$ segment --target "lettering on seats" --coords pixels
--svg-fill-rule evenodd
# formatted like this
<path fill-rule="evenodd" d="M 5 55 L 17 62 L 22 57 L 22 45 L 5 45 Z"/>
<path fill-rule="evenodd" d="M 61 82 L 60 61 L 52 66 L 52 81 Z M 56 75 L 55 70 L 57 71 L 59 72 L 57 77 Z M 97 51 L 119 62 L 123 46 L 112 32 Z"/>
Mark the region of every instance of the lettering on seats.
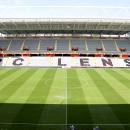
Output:
<path fill-rule="evenodd" d="M 87 58 L 81 58 L 80 61 L 80 65 L 83 66 L 90 66 L 89 61 L 89 59 Z"/>
<path fill-rule="evenodd" d="M 113 67 L 113 63 L 112 63 L 111 59 L 107 59 L 107 60 L 102 58 L 101 61 L 102 59 L 103 66 L 107 66 L 108 65 L 112 67 Z"/>
<path fill-rule="evenodd" d="M 58 58 L 58 66 L 68 66 L 66 64 L 62 64 L 61 62 L 61 58 Z"/>
<path fill-rule="evenodd" d="M 66 58 L 60 57 L 56 58 L 58 57 L 54 57 L 53 56 L 52 61 L 48 60 L 45 60 L 49 58 L 48 57 L 46 58 L 43 57 L 44 60 L 45 58 L 44 62 L 41 62 L 41 56 L 40 58 L 30 57 L 31 61 L 30 59 L 29 61 L 25 59 L 27 58 L 18 57 L 14 58 L 0 58 L 0 66 L 25 66 L 25 63 L 24 62 L 26 61 L 26 65 L 31 66 L 50 66 L 50 61 L 52 63 L 53 60 L 53 64 L 51 64 L 51 66 L 58 66 L 56 65 L 63 67 L 61 66 L 65 66 L 72 67 L 70 66 L 85 67 L 92 67 L 90 66 L 95 67 L 130 67 L 130 58 L 125 58 L 127 59 L 121 58 L 106 58 L 100 57 L 102 58 L 96 57 L 96 61 L 95 63 L 95 58 L 91 57 L 87 58 L 89 57 L 85 57 L 79 58 L 80 57 L 75 58 L 74 63 L 71 57 Z M 41 64 L 38 64 L 39 63 Z"/>
<path fill-rule="evenodd" d="M 13 65 L 18 65 L 19 66 L 24 64 L 22 62 L 25 60 L 22 58 L 17 58 L 19 59 L 15 59 L 13 62 Z"/>
<path fill-rule="evenodd" d="M 124 59 L 124 62 L 127 63 L 126 66 L 130 66 L 130 59 Z"/>

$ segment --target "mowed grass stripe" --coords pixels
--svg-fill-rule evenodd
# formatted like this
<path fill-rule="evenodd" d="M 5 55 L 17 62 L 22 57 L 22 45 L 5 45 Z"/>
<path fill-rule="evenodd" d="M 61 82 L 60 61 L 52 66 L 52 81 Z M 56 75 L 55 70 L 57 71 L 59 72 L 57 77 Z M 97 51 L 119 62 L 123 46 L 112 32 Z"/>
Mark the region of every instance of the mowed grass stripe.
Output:
<path fill-rule="evenodd" d="M 87 72 L 88 72 L 88 69 L 86 72 L 86 69 L 84 69 L 85 75 L 83 76 L 82 74 L 81 77 L 82 78 L 84 77 L 85 78 L 86 82 L 90 83 L 90 85 L 89 83 L 87 87 L 89 90 L 88 92 L 87 89 L 85 90 L 87 91 L 86 94 L 87 95 L 91 96 L 88 98 L 93 98 L 93 97 L 97 98 L 97 100 L 96 105 L 94 102 L 93 105 L 90 101 L 90 104 L 88 104 L 91 115 L 93 118 L 94 123 L 100 124 L 115 123 L 120 123 L 120 122 L 114 113 L 112 109 L 109 105 L 107 101 L 104 97 L 100 90 L 99 90 L 97 86 L 93 81 L 93 80 L 89 75 Z M 104 100 L 102 101 L 105 102 L 104 104 L 100 104 L 103 102 L 100 103 L 100 100 Z M 100 97 L 101 99 L 99 100 L 98 98 Z"/>
<path fill-rule="evenodd" d="M 122 69 L 112 69 L 117 72 L 123 76 L 127 79 L 130 80 L 130 72 L 128 73 Z"/>
<path fill-rule="evenodd" d="M 48 95 L 52 85 L 54 77 L 55 77 L 55 72 L 56 74 L 57 69 L 48 69 L 41 78 L 41 80 L 40 80 L 31 94 L 28 99 L 27 102 L 37 103 L 38 100 L 39 102 L 39 103 L 43 104 L 45 103 L 47 98 L 49 95 Z"/>
<path fill-rule="evenodd" d="M 50 79 L 49 78 L 47 82 L 46 83 L 46 84 L 50 84 L 50 80 L 51 82 L 53 79 L 52 85 L 50 86 L 52 86 L 50 90 L 46 99 L 45 105 L 38 123 L 51 124 L 51 123 L 54 124 L 65 124 L 66 122 L 66 98 L 67 100 L 66 93 L 67 89 L 66 82 L 66 70 L 64 69 L 57 69 L 56 73 L 55 74 L 54 78 Z"/>
<path fill-rule="evenodd" d="M 50 80 L 53 80 L 52 86 L 50 90 L 49 95 L 46 100 L 46 104 L 66 104 L 67 96 L 67 76 L 66 76 L 67 74 L 66 69 L 57 69 L 54 79 L 50 79 L 45 83 L 48 84 L 50 83 Z"/>
<path fill-rule="evenodd" d="M 27 100 L 31 94 L 32 92 L 35 88 L 38 83 L 41 79 L 42 77 L 45 73 L 47 69 L 38 69 L 37 67 L 37 71 L 28 78 L 28 80 L 26 80 L 16 92 L 5 102 L 8 103 L 23 103 L 21 104 L 26 103 L 30 103 L 32 102 L 27 102 Z M 38 101 L 37 99 L 37 103 L 39 103 Z"/>
<path fill-rule="evenodd" d="M 119 104 L 124 103 L 122 104 L 127 103 L 116 91 L 115 91 L 109 83 L 110 82 L 111 82 L 107 76 L 105 80 L 102 76 L 104 76 L 102 72 L 101 74 L 100 71 L 98 74 L 98 70 L 96 73 L 96 69 L 90 69 L 88 70 L 87 71 L 87 72 L 89 75 L 93 80 L 93 81 L 97 86 L 99 90 L 100 90 L 104 97 L 107 101 L 109 104 L 114 104 L 112 103 L 116 104 L 115 103 Z"/>
<path fill-rule="evenodd" d="M 129 95 L 130 91 L 124 84 L 123 84 L 116 79 L 114 79 L 116 78 L 112 76 L 107 72 L 109 71 L 105 71 L 109 69 L 100 69 L 102 70 L 97 70 L 97 72 L 103 74 L 101 75 L 103 79 L 104 78 L 107 82 L 108 81 L 112 88 L 125 100 L 124 103 L 123 102 L 121 103 L 120 104 L 126 104 L 130 103 L 130 93 Z M 114 104 L 118 104 L 120 103 L 114 102 L 116 103 L 112 103 Z M 114 97 L 109 97 L 112 98 Z"/>
<path fill-rule="evenodd" d="M 26 69 L 18 69 L 10 75 L 1 80 L 0 81 L 1 86 L 0 84 L 0 90 L 1 90 L 6 86 L 12 82 L 13 80 L 17 79 L 17 77 L 21 75 L 28 70 Z M 14 69 L 14 68 L 13 67 L 13 69 Z"/>
<path fill-rule="evenodd" d="M 87 102 L 87 104 L 108 104 L 108 103 L 105 99 L 101 92 L 99 90 L 96 85 L 88 74 L 87 72 L 86 74 L 86 69 L 77 69 L 77 73 L 80 81 L 82 85 L 82 88 L 84 92 Z M 78 89 L 77 90 L 78 92 Z"/>
<path fill-rule="evenodd" d="M 42 74 L 41 71 L 41 69 L 37 69 L 37 71 L 29 77 L 27 81 L 25 81 L 25 83 L 10 97 L 6 102 L 6 104 L 2 104 L 4 105 L 0 108 L 0 110 L 4 112 L 0 113 L 0 118 L 1 116 L 0 120 L 1 119 L 3 120 L 1 121 L 0 122 L 10 123 L 13 122 L 13 121 L 16 117 L 17 115 L 20 111 L 27 99 L 32 92 L 35 87 L 36 84 L 38 83 L 42 76 L 45 72 L 47 70 L 42 70 Z M 24 71 L 24 68 L 23 69 Z M 10 103 L 12 104 L 9 104 Z M 9 118 L 6 118 L 7 117 Z"/>
<path fill-rule="evenodd" d="M 130 74 L 130 68 L 122 68 L 121 70 L 129 74 Z"/>
<path fill-rule="evenodd" d="M 108 106 L 106 105 L 105 111 L 104 109 L 104 113 L 103 115 L 101 110 L 98 110 L 102 108 L 96 107 L 97 106 L 92 104 L 107 104 L 108 103 L 107 102 L 100 91 L 99 91 L 97 87 L 93 82 L 93 81 L 89 76 L 87 72 L 86 74 L 86 69 L 78 69 L 77 72 L 79 79 L 82 85 L 82 88 L 85 94 L 86 98 L 88 104 L 87 104 L 92 117 L 93 123 L 101 123 L 110 122 L 110 121 L 115 119 L 115 117 L 113 117 L 113 113 L 111 111 L 110 107 L 106 107 Z M 109 117 L 110 113 L 112 116 Z M 108 118 L 105 117 L 108 116 Z M 77 90 L 78 92 L 78 89 Z"/>
<path fill-rule="evenodd" d="M 36 69 L 28 69 L 28 70 L 23 73 L 23 74 L 18 76 L 17 78 L 12 81 L 6 86 L 2 89 L 0 91 L 0 102 L 4 102 L 3 103 L 12 95 L 21 87 L 24 82 L 28 80 L 28 77 L 29 79 L 31 75 L 32 76 L 36 71 Z"/>
<path fill-rule="evenodd" d="M 109 81 L 110 81 L 108 77 L 105 77 L 103 72 L 101 73 L 100 71 L 99 73 L 97 69 L 89 69 L 91 70 L 87 70 L 87 72 L 91 77 L 97 86 L 98 88 L 102 93 L 104 97 L 107 101 L 109 104 L 118 103 L 116 104 L 120 103 L 125 102 L 123 98 L 122 100 L 122 97 L 117 93 L 116 92 L 111 86 L 109 83 Z M 110 115 L 109 114 L 107 118 L 109 119 L 108 122 L 105 120 L 107 122 L 103 122 L 105 121 L 103 119 L 102 122 L 107 123 L 109 124 L 114 123 L 120 124 L 121 122 L 121 121 L 118 116 L 115 112 L 115 111 L 111 105 L 107 106 L 106 105 L 106 109 L 109 109 L 111 111 L 111 115 Z M 121 125 L 119 130 L 123 130 L 125 128 L 122 126 Z M 103 110 L 106 115 L 107 111 Z M 103 78 L 104 76 L 106 79 L 106 80 Z M 112 115 L 113 119 L 111 119 L 111 117 Z M 111 108 L 111 109 L 108 108 L 112 107 Z M 100 110 L 100 107 L 99 108 Z"/>
<path fill-rule="evenodd" d="M 81 85 L 82 86 L 79 79 L 77 74 L 76 69 L 68 69 L 67 72 L 67 95 L 68 101 L 67 99 L 67 104 L 87 104 L 83 89 L 82 89 Z M 77 90 L 78 88 L 78 92 Z"/>
<path fill-rule="evenodd" d="M 22 84 L 22 82 L 23 80 L 23 82 L 29 79 L 26 76 L 30 77 L 35 71 L 33 70 L 31 74 L 29 69 L 28 71 L 27 69 L 19 72 L 21 72 L 21 75 L 17 75 L 17 78 L 10 83 L 10 84 L 0 91 L 0 96 L 2 97 L 1 100 L 4 100 L 0 102 L 5 102 L 5 100 L 6 100 L 18 90 L 16 89 L 19 89 Z M 7 103 L 2 103 L 4 104 L 0 104 L 0 122 L 3 123 L 1 122 L 5 123 L 8 122 L 6 123 L 11 123 L 21 107 L 21 105 L 13 104 L 11 105 Z M 19 82 L 20 84 L 18 85 L 17 83 L 15 86 L 16 79 L 18 84 Z M 21 76 L 22 77 L 22 81 L 21 80 Z"/>
<path fill-rule="evenodd" d="M 10 68 L 0 68 L 0 76 L 7 72 L 8 71 L 12 69 Z"/>
<path fill-rule="evenodd" d="M 83 85 L 81 84 L 77 74 L 76 69 L 67 69 L 67 99 L 68 97 L 67 102 L 67 122 L 71 124 L 77 124 L 75 123 L 79 124 L 82 123 L 80 124 L 87 123 L 85 124 L 89 123 L 92 123 L 93 121 L 88 107 L 87 102 L 85 97 L 84 92 L 81 86 Z M 77 90 L 76 88 L 78 88 L 78 92 Z"/>
<path fill-rule="evenodd" d="M 110 75 L 116 79 L 117 79 L 117 81 L 121 83 L 126 86 L 126 87 L 130 89 L 130 80 L 128 79 L 120 73 L 116 71 L 112 70 L 106 70 Z"/>
<path fill-rule="evenodd" d="M 126 90 L 125 93 L 123 89 L 127 89 L 126 87 L 122 85 L 120 87 L 120 82 L 118 82 L 118 80 L 113 81 L 114 78 L 115 80 L 115 77 L 112 77 L 108 72 L 108 68 L 107 71 L 103 70 L 102 69 L 100 73 L 102 73 L 104 76 L 105 79 L 106 77 L 111 81 L 111 85 L 121 96 L 121 92 L 124 96 L 121 97 L 125 99 L 124 103 L 119 104 L 115 103 L 116 104 L 110 104 L 111 107 L 116 116 L 120 121 L 121 124 L 125 123 L 126 125 L 127 123 L 130 124 L 130 117 L 129 119 L 130 111 L 130 105 L 128 104 L 126 103 L 128 103 L 130 98 L 126 96 L 129 96 Z M 113 70 L 114 69 L 110 69 L 109 71 Z M 103 71 L 105 71 L 105 73 L 101 72 Z M 112 98 L 114 97 L 109 97 Z M 119 87 L 118 85 L 119 83 Z"/>
<path fill-rule="evenodd" d="M 2 80 L 8 77 L 17 71 L 19 70 L 17 69 L 9 69 L 9 70 L 5 72 L 7 73 L 3 73 L 1 76 L 0 74 L 0 83 L 1 81 Z"/>
<path fill-rule="evenodd" d="M 37 103 L 41 104 L 45 104 L 43 103 L 45 102 L 48 95 L 50 88 L 51 90 L 51 85 L 53 81 L 53 80 L 47 85 L 44 83 L 49 79 L 53 79 L 57 70 L 55 69 L 47 69 L 47 70 L 44 74 L 40 79 L 40 80 L 37 84 L 35 88 L 32 92 L 28 99 L 27 99 L 26 103 L 31 102 L 33 104 L 34 102 L 34 105 L 30 105 L 30 108 L 28 105 L 24 104 L 22 108 L 18 114 L 17 115 L 13 122 L 19 122 L 34 123 L 38 123 L 42 112 L 44 111 L 46 114 L 46 110 L 45 112 L 44 109 L 45 105 L 36 105 Z M 48 120 L 46 119 L 48 118 L 44 119 L 44 120 Z M 47 114 L 49 114 L 48 112 Z M 41 72 L 42 74 L 42 71 Z"/>

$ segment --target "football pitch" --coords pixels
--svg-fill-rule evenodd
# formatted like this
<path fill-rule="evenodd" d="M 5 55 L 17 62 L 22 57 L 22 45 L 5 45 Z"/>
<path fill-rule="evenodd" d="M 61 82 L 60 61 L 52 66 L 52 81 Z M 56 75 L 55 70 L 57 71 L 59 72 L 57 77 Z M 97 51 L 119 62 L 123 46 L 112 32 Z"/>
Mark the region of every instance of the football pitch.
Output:
<path fill-rule="evenodd" d="M 65 69 L 59 68 L 1 68 L 0 71 L 0 130 L 65 130 L 69 129 L 69 125 L 74 125 L 76 130 L 92 130 L 94 126 L 98 126 L 102 130 L 130 130 L 130 69 L 116 68 L 82 68 L 84 69 L 77 68 Z"/>

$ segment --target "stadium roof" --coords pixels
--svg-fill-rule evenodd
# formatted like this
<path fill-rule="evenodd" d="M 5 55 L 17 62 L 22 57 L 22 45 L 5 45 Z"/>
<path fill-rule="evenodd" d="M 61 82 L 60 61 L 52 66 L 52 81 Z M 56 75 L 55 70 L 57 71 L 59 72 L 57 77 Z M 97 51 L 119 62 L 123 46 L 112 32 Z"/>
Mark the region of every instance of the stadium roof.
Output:
<path fill-rule="evenodd" d="M 14 18 L 16 19 L 8 18 L 3 18 L 5 19 L 0 19 L 0 32 L 5 34 L 9 34 L 34 33 L 81 33 L 100 34 L 124 34 L 130 32 L 130 19 L 108 19 L 84 18 L 50 18 L 52 19 L 46 18 L 24 18 Z"/>

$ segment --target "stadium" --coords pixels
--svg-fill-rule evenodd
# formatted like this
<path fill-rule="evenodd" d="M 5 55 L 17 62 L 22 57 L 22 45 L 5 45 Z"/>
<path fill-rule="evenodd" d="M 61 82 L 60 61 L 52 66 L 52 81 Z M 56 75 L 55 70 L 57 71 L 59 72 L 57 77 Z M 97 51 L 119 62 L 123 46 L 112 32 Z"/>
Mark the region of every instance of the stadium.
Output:
<path fill-rule="evenodd" d="M 130 130 L 130 69 L 129 71 L 130 63 L 130 19 L 94 18 L 1 18 L 0 21 L 0 95 L 0 129 L 3 130 Z"/>

